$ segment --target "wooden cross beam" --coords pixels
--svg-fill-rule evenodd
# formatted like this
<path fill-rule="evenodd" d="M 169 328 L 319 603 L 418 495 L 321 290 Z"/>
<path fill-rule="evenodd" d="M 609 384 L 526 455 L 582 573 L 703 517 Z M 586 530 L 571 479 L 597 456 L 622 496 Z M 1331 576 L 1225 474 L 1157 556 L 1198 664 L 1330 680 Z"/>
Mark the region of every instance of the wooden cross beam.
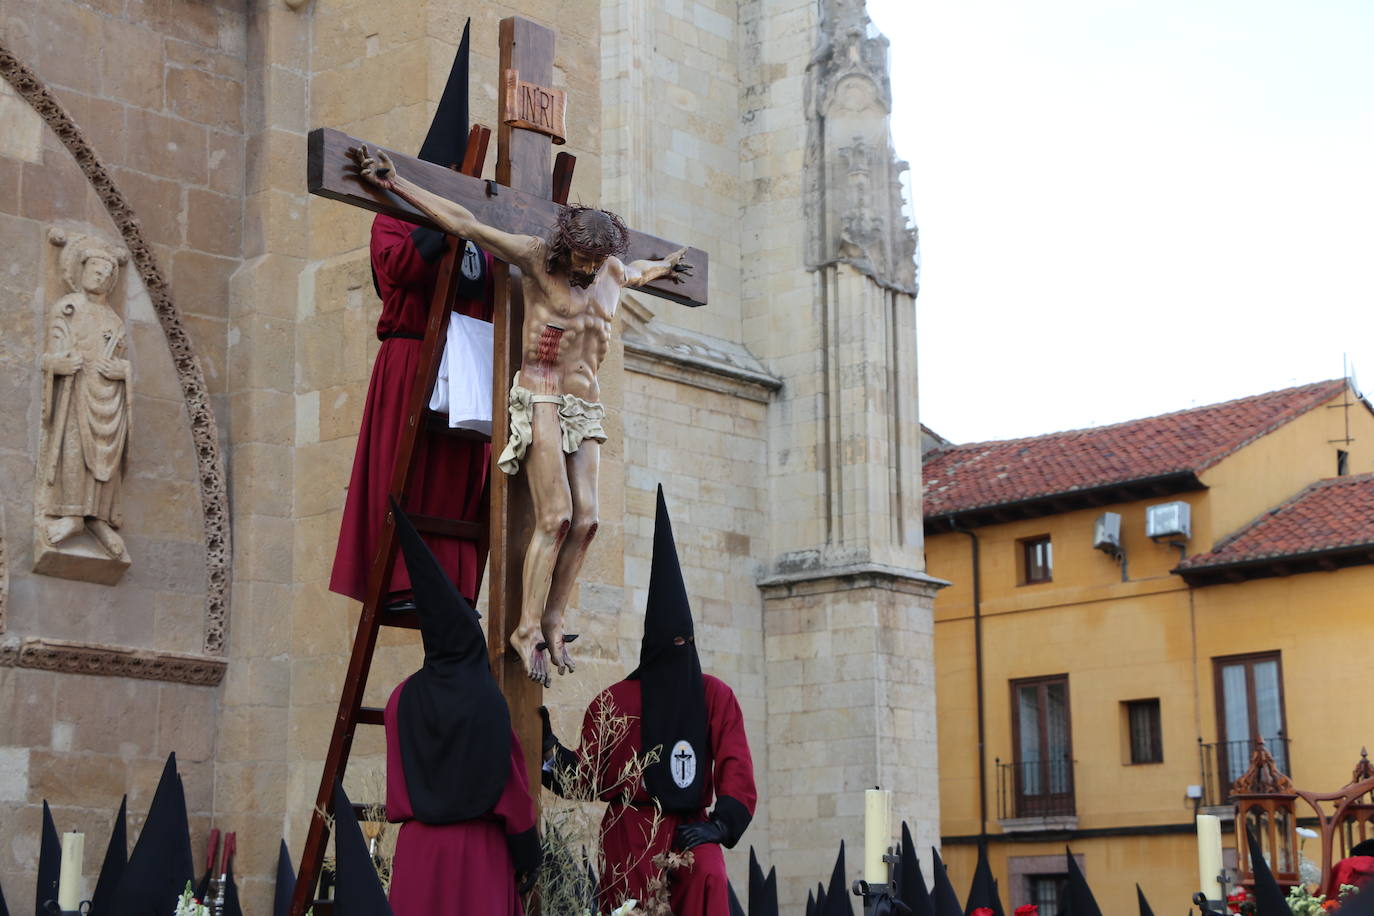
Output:
<path fill-rule="evenodd" d="M 395 162 L 400 173 L 419 186 L 467 207 L 479 221 L 508 232 L 545 237 L 554 226 L 560 206 L 547 196 L 533 193 L 523 185 L 511 185 L 475 178 L 382 146 Z M 331 128 L 316 128 L 308 136 L 308 191 L 317 195 L 435 229 L 439 228 L 426 216 L 396 196 L 361 180 L 346 150 L 365 145 L 374 150 L 379 146 Z M 663 278 L 641 288 L 644 292 L 688 306 L 705 305 L 709 263 L 705 252 L 690 247 L 685 259 L 693 268 L 690 274 L 680 276 L 680 285 Z M 629 250 L 622 260 L 657 259 L 683 246 L 631 229 Z M 551 141 L 534 132 L 503 125 L 498 133 L 498 164 L 505 135 L 518 131 L 549 147 Z"/>

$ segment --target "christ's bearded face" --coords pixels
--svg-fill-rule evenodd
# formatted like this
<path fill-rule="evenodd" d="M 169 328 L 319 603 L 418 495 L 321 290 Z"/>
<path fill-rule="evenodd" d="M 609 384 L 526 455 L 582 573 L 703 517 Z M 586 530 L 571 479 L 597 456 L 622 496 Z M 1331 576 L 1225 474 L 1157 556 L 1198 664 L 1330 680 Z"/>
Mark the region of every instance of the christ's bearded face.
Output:
<path fill-rule="evenodd" d="M 587 254 L 574 249 L 569 252 L 569 279 L 572 284 L 580 288 L 587 288 L 593 283 L 606 261 L 606 258 Z"/>

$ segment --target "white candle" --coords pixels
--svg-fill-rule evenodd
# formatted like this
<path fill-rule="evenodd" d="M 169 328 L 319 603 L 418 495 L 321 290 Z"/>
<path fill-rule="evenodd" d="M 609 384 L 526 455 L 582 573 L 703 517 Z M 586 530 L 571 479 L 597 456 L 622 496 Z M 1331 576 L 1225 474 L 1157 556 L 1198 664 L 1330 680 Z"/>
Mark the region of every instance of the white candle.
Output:
<path fill-rule="evenodd" d="M 84 846 L 84 834 L 76 832 L 63 833 L 58 896 L 58 904 L 63 911 L 76 911 L 80 905 Z"/>
<path fill-rule="evenodd" d="M 876 788 L 865 791 L 865 824 L 864 879 L 870 884 L 886 884 L 888 876 L 887 866 L 883 859 L 891 840 L 891 791 Z"/>
<path fill-rule="evenodd" d="M 1218 877 L 1222 870 L 1222 850 L 1220 818 L 1212 815 L 1196 815 L 1200 889 L 1209 901 L 1221 901 L 1222 891 Z"/>

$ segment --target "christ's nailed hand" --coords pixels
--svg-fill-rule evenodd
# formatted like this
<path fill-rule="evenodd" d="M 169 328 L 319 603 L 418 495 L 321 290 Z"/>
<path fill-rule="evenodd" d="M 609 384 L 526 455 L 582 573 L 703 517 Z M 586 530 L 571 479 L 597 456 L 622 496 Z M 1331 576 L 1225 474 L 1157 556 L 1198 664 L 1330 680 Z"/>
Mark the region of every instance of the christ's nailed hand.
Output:
<path fill-rule="evenodd" d="M 362 179 L 385 189 L 391 189 L 397 176 L 395 166 L 385 151 L 378 149 L 373 156 L 363 144 L 356 148 L 349 148 L 348 154 L 357 168 Z"/>

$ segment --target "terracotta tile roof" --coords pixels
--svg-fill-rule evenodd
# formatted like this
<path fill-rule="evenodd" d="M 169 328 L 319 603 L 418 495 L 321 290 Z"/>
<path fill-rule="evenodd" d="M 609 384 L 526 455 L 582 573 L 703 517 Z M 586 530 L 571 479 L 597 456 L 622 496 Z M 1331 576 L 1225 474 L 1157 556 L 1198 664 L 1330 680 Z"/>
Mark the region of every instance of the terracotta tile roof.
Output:
<path fill-rule="evenodd" d="M 923 461 L 924 514 L 927 519 L 975 509 L 1017 503 L 1097 488 L 1175 475 L 1200 473 L 1236 450 L 1341 393 L 1346 380 L 1335 379 L 1128 422 L 1021 439 L 957 445 L 928 452 Z"/>
<path fill-rule="evenodd" d="M 1270 511 L 1218 545 L 1213 551 L 1189 557 L 1176 568 L 1180 572 L 1230 566 L 1284 557 L 1294 557 L 1374 546 L 1374 473 L 1316 481 L 1284 504 Z"/>

